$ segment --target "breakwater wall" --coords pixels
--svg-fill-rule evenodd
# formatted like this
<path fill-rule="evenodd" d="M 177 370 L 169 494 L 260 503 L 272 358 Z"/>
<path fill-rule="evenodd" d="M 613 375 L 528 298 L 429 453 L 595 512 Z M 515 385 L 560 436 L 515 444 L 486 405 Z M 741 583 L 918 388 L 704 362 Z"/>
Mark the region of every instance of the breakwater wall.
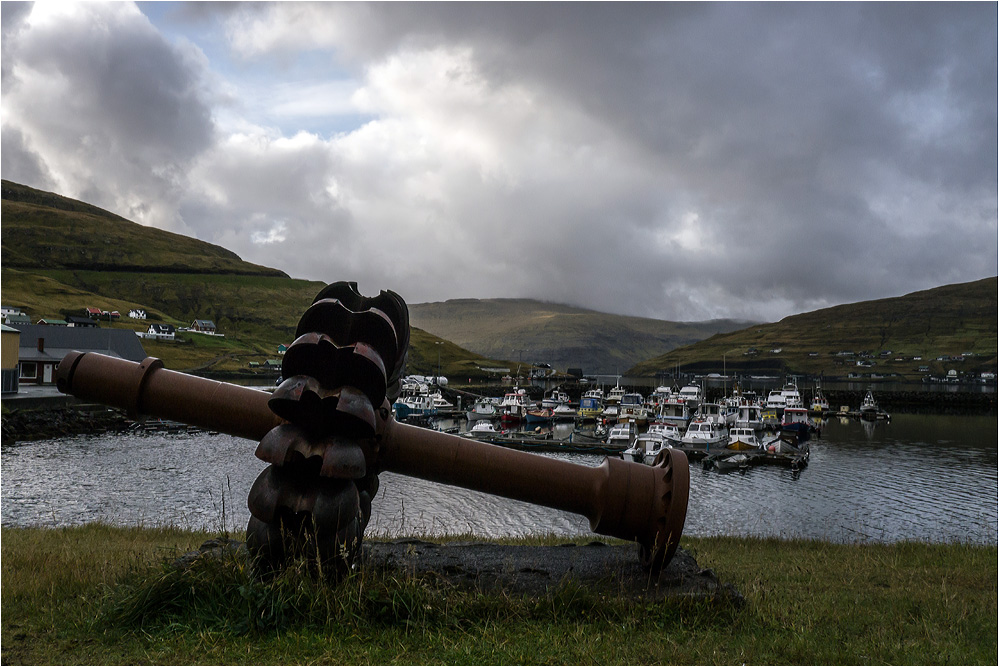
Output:
<path fill-rule="evenodd" d="M 84 435 L 123 431 L 127 430 L 132 423 L 122 411 L 101 407 L 94 408 L 79 406 L 40 409 L 17 409 L 3 415 L 0 427 L 4 446 L 28 441 L 52 439 L 76 435 Z"/>
<path fill-rule="evenodd" d="M 926 391 L 877 391 L 876 389 L 872 392 L 879 407 L 888 412 L 939 414 L 959 414 L 963 413 L 984 414 L 997 414 L 997 396 L 995 392 L 948 392 Z M 850 410 L 858 410 L 866 394 L 866 390 L 827 390 L 823 389 L 832 411 L 836 411 L 843 406 L 848 406 Z M 711 388 L 707 391 L 709 400 L 720 400 L 724 394 L 723 390 Z M 807 389 L 800 392 L 807 408 L 813 393 Z"/>

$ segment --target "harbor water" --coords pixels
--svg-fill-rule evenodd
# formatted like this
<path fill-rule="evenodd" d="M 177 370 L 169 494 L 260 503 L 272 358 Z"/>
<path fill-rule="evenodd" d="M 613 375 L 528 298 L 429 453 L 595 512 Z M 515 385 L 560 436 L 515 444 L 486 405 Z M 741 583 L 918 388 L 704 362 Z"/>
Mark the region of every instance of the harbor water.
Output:
<path fill-rule="evenodd" d="M 847 543 L 908 541 L 997 544 L 998 477 L 996 416 L 897 415 L 887 424 L 831 418 L 811 441 L 811 460 L 801 472 L 766 465 L 729 473 L 703 469 L 696 461 L 691 464 L 690 499 L 684 533 L 691 536 L 724 535 L 819 539 Z M 111 434 L 22 443 L 2 446 L 2 525 L 7 526 L 69 526 L 98 521 L 121 525 L 172 525 L 196 529 L 241 531 L 249 516 L 245 503 L 250 486 L 266 465 L 253 456 L 256 443 L 223 435 L 187 432 Z M 383 472 L 366 535 L 384 537 L 455 534 L 493 537 L 550 534 L 568 537 L 591 534 L 583 517 L 502 498 Z M 590 466 L 600 465 L 602 455 L 543 454 Z"/>

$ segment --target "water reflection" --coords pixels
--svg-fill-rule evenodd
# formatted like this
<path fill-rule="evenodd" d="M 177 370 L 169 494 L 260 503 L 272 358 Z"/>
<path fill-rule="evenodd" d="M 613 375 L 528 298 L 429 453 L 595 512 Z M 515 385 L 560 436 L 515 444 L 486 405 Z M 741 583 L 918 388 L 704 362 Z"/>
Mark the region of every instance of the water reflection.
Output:
<path fill-rule="evenodd" d="M 867 541 L 997 542 L 997 422 L 995 417 L 898 415 L 888 424 L 865 425 L 861 422 L 830 419 L 823 427 L 821 437 L 811 442 L 811 463 L 798 474 L 782 468 L 761 467 L 725 474 L 691 466 L 691 492 L 685 533 L 692 535 L 746 535 L 819 538 L 840 542 Z M 224 435 L 194 434 L 153 434 L 74 438 L 2 447 L 2 521 L 4 525 L 73 525 L 97 520 L 130 525 L 170 524 L 195 528 L 242 530 L 248 518 L 245 500 L 252 482 L 265 465 L 253 457 L 254 443 Z M 550 533 L 560 535 L 590 534 L 587 520 L 580 516 L 384 472 L 367 534 L 389 536 L 405 534 L 473 534 L 486 537 Z M 604 457 L 593 455 L 556 455 L 583 465 L 598 465 Z"/>

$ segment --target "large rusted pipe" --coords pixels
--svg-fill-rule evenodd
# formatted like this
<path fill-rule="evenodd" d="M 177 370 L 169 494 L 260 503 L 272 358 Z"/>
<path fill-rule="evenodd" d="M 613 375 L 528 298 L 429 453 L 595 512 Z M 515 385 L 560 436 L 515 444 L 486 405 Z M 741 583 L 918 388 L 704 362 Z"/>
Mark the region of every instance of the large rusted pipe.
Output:
<path fill-rule="evenodd" d="M 678 545 L 686 514 L 690 474 L 685 454 L 670 449 L 654 467 L 607 457 L 599 467 L 584 466 L 399 423 L 389 416 L 380 428 L 378 465 L 383 470 L 533 503 L 586 516 L 595 533 L 639 542 L 643 559 L 653 569 L 668 563 Z M 283 421 L 268 408 L 269 393 L 167 370 L 158 359 L 149 357 L 139 364 L 94 353 L 70 352 L 59 365 L 56 384 L 61 392 L 124 409 L 132 416 L 153 415 L 258 441 Z"/>

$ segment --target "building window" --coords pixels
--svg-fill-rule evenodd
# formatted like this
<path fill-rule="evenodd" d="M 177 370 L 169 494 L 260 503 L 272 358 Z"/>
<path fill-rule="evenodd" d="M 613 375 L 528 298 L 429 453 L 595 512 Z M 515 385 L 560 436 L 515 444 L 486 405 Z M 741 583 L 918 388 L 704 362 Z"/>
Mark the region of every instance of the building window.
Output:
<path fill-rule="evenodd" d="M 22 362 L 20 365 L 20 377 L 23 379 L 37 379 L 37 362 Z"/>

